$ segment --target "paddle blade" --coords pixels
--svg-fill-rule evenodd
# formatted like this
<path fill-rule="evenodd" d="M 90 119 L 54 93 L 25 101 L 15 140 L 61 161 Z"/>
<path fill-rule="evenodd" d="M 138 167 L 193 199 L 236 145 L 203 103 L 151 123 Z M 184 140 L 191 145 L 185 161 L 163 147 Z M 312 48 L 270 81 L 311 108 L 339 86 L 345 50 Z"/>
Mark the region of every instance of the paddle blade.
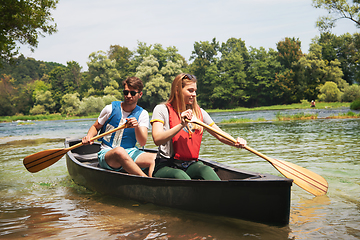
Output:
<path fill-rule="evenodd" d="M 34 173 L 44 169 L 50 166 L 55 163 L 65 155 L 68 150 L 69 149 L 52 149 L 48 150 L 45 150 L 28 156 L 24 158 L 23 163 L 25 167 L 29 172 Z"/>
<path fill-rule="evenodd" d="M 328 189 L 328 184 L 326 180 L 321 176 L 311 171 L 299 166 L 292 163 L 279 160 L 271 158 L 266 159 L 282 174 L 286 177 L 293 180 L 295 184 L 307 191 L 316 196 L 321 196 L 326 194 Z"/>

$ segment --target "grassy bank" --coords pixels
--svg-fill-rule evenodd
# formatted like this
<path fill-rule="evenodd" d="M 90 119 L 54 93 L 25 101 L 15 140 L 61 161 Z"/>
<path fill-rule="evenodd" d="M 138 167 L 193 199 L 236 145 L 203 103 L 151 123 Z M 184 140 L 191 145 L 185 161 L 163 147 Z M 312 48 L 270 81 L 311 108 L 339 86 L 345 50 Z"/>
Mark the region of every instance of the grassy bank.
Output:
<path fill-rule="evenodd" d="M 223 112 L 244 111 L 250 111 L 271 110 L 279 110 L 300 109 L 310 109 L 310 103 L 294 103 L 296 104 L 283 105 L 263 106 L 264 107 L 247 108 L 241 107 L 233 109 L 209 109 L 205 111 L 209 112 Z M 340 102 L 330 102 L 332 103 L 324 102 L 317 102 L 316 105 L 316 109 L 338 108 L 342 108 L 345 107 L 350 108 L 350 103 L 344 102 L 346 103 Z"/>
<path fill-rule="evenodd" d="M 281 121 L 302 120 L 309 120 L 318 119 L 318 115 L 316 114 L 311 114 L 299 113 L 291 115 L 285 114 L 281 114 L 279 111 L 276 115 L 276 119 L 272 120 L 266 120 L 263 118 L 259 118 L 255 120 L 246 118 L 234 118 L 227 120 L 222 120 L 221 123 L 239 123 L 256 122 L 277 121 Z M 327 117 L 325 118 L 328 119 L 335 119 L 356 118 L 360 118 L 360 113 L 358 114 L 353 113 L 355 112 L 348 111 L 350 112 L 344 114 L 340 114 L 336 116 L 335 115 Z"/>
<path fill-rule="evenodd" d="M 57 114 L 47 114 L 45 115 L 25 115 L 5 116 L 0 116 L 0 122 L 4 122 L 21 121 L 47 121 L 75 119 L 79 119 L 96 118 L 98 117 L 98 114 L 94 115 L 84 116 L 74 116 L 70 117 L 65 115 Z"/>
<path fill-rule="evenodd" d="M 97 118 L 98 114 L 91 115 L 87 116 L 78 116 L 70 117 L 65 115 L 57 114 L 49 114 L 45 115 L 27 115 L 5 116 L 0 116 L 0 122 L 24 121 L 38 121 L 42 120 L 44 121 L 59 120 L 74 119 L 78 119 Z M 295 104 L 283 105 L 263 106 L 265 107 L 247 108 L 241 107 L 233 109 L 207 109 L 206 111 L 210 113 L 215 112 L 223 112 L 244 111 L 248 111 L 271 110 L 276 110 L 299 109 L 310 109 L 310 103 L 297 103 Z M 334 103 L 319 102 L 315 104 L 317 109 L 334 108 L 340 108 L 345 107 L 349 108 L 351 103 L 334 102 Z M 243 120 L 244 123 L 248 120 Z M 258 120 L 261 121 L 261 119 Z"/>

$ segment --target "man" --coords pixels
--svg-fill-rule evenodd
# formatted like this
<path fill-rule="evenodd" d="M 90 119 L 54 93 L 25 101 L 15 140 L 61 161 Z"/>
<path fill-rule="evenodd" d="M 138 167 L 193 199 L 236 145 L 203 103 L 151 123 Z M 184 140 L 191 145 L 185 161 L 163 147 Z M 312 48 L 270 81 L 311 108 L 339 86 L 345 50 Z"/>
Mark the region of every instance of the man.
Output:
<path fill-rule="evenodd" d="M 131 174 L 142 176 L 147 176 L 140 168 L 149 168 L 148 174 L 151 178 L 155 163 L 154 159 L 156 155 L 151 153 L 147 153 L 138 149 L 135 145 L 137 141 L 142 146 L 146 145 L 149 125 L 149 115 L 146 110 L 137 105 L 138 100 L 142 97 L 143 82 L 137 77 L 130 77 L 123 81 L 124 91 L 124 102 L 115 101 L 105 107 L 101 112 L 97 120 L 90 128 L 87 134 L 82 140 L 83 144 L 91 144 L 94 142 L 89 140 L 97 135 L 100 129 L 100 133 L 107 132 L 127 122 L 129 127 L 104 136 L 102 139 L 101 149 L 98 153 L 98 157 L 99 165 L 103 168 L 116 171 L 124 170 Z"/>

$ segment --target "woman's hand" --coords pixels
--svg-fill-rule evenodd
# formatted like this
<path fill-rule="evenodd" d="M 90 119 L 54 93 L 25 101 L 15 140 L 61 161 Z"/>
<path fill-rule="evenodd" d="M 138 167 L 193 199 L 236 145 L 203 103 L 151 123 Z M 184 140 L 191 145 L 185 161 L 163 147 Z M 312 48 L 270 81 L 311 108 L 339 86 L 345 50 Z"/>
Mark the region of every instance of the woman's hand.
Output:
<path fill-rule="evenodd" d="M 187 122 L 186 123 L 185 119 L 191 120 L 193 116 L 192 111 L 193 110 L 189 109 L 181 113 L 181 124 L 184 126 L 186 126 Z"/>
<path fill-rule="evenodd" d="M 238 137 L 237 140 L 236 144 L 235 142 L 235 147 L 240 148 L 245 148 L 247 144 L 247 141 L 245 139 Z"/>

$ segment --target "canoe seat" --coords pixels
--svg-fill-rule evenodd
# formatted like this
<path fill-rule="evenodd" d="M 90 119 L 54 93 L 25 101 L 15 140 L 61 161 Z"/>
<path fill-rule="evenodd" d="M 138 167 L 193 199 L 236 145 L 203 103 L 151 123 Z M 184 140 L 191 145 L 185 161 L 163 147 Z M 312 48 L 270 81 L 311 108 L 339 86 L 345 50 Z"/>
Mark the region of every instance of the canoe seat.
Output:
<path fill-rule="evenodd" d="M 74 153 L 72 153 L 77 160 L 81 162 L 84 162 L 97 161 L 98 157 L 97 153 L 81 154 L 73 152 Z"/>

